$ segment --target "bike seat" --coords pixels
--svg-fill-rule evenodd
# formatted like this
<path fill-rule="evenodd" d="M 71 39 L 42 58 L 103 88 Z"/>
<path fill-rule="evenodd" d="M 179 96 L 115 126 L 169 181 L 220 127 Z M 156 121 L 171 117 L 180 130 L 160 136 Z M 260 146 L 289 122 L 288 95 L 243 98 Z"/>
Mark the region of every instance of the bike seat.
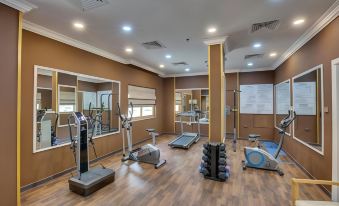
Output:
<path fill-rule="evenodd" d="M 146 129 L 146 131 L 151 132 L 155 132 L 156 130 L 152 128 L 148 128 L 150 129 Z"/>

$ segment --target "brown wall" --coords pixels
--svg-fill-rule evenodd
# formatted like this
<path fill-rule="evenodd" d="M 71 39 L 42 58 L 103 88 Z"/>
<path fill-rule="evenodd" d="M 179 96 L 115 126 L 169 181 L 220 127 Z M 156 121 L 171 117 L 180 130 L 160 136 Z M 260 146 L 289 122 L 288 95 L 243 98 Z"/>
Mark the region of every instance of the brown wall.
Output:
<path fill-rule="evenodd" d="M 262 139 L 274 139 L 274 115 L 249 114 L 240 114 L 240 134 L 239 132 L 240 137 L 247 138 L 249 134 L 260 134 Z M 240 73 L 239 77 L 239 81 L 240 85 L 261 84 L 274 84 L 274 71 L 264 71 L 262 72 L 248 72 Z"/>
<path fill-rule="evenodd" d="M 0 129 L 1 133 L 0 138 L 0 160 L 1 164 L 0 173 L 0 205 L 16 205 L 17 173 L 16 161 L 17 153 L 16 145 L 17 133 L 17 117 L 16 119 L 17 111 L 17 88 L 18 80 L 17 82 L 18 60 L 18 29 L 19 15 L 17 11 L 0 3 L 0 46 L 0 68 L 2 73 L 0 76 L 0 106 L 2 109 L 1 113 L 3 118 L 0 119 Z"/>
<path fill-rule="evenodd" d="M 239 138 L 247 138 L 249 134 L 259 134 L 264 139 L 274 139 L 274 115 L 249 114 L 239 114 Z M 239 85 L 264 84 L 274 84 L 274 71 L 263 71 L 261 72 L 245 72 L 239 73 Z M 237 89 L 237 73 L 230 73 L 226 75 L 226 90 L 232 90 Z M 231 111 L 231 115 L 227 116 L 226 120 L 226 124 L 227 132 L 233 133 L 233 114 Z M 233 103 L 233 92 L 226 92 L 226 103 L 232 107 Z M 238 127 L 238 123 L 236 120 L 236 124 Z"/>
<path fill-rule="evenodd" d="M 23 31 L 23 54 L 22 105 L 22 125 L 21 129 L 22 135 L 21 144 L 23 145 L 21 153 L 22 165 L 21 176 L 22 186 L 32 183 L 75 166 L 71 151 L 68 146 L 53 149 L 37 153 L 33 153 L 32 137 L 33 95 L 33 86 L 34 65 L 39 65 L 47 67 L 56 68 L 78 73 L 109 79 L 121 81 L 121 103 L 122 111 L 126 114 L 128 102 L 127 98 L 128 90 L 128 84 L 130 84 L 152 88 L 156 88 L 157 102 L 156 100 L 157 117 L 153 119 L 134 122 L 133 128 L 133 138 L 134 144 L 148 138 L 148 133 L 144 131 L 147 128 L 154 128 L 161 132 L 163 127 L 163 118 L 164 98 L 163 85 L 163 79 L 154 74 L 128 65 L 124 65 L 113 61 L 87 52 L 27 31 Z M 121 134 L 106 136 L 95 140 L 98 156 L 104 155 L 122 148 L 122 138 Z M 8 128 L 8 123 L 6 123 L 6 131 L 15 131 Z M 13 171 L 10 175 L 14 175 Z M 8 139 L 8 134 L 5 138 Z M 16 92 L 11 93 L 16 94 Z"/>
<path fill-rule="evenodd" d="M 164 107 L 165 109 L 163 110 L 164 114 L 163 113 L 164 117 L 163 124 L 164 125 L 163 130 L 164 133 L 175 133 L 174 117 L 175 113 L 174 115 L 175 102 L 174 104 L 175 98 L 174 94 L 175 86 L 175 82 L 174 78 L 165 78 L 164 81 L 164 91 L 163 89 L 164 97 Z"/>
<path fill-rule="evenodd" d="M 323 64 L 324 74 L 324 106 L 329 108 L 329 112 L 324 114 L 324 121 L 325 125 L 324 132 L 324 155 L 319 154 L 293 139 L 289 137 L 285 139 L 284 149 L 294 158 L 313 176 L 318 179 L 325 179 L 329 180 L 333 177 L 331 176 L 332 158 L 332 126 L 331 89 L 331 60 L 339 57 L 339 48 L 337 43 L 339 35 L 339 19 L 338 17 L 326 27 L 312 39 L 295 53 L 280 66 L 279 66 L 275 72 L 275 82 L 277 83 L 290 78 L 318 65 Z"/>
<path fill-rule="evenodd" d="M 180 89 L 195 88 L 208 88 L 208 76 L 206 75 L 203 75 L 199 76 L 194 76 L 180 77 L 176 77 L 175 80 L 176 85 L 176 89 Z"/>

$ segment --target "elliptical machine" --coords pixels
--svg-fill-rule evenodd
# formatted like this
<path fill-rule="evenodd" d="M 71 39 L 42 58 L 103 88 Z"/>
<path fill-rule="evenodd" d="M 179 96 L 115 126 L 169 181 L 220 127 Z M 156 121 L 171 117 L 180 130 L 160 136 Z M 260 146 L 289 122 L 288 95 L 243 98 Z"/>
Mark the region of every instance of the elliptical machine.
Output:
<path fill-rule="evenodd" d="M 94 151 L 95 156 L 97 157 L 92 136 L 88 139 L 88 123 L 85 116 L 80 112 L 73 112 L 73 114 L 68 117 L 68 123 L 70 135 L 71 143 L 71 147 L 77 167 L 77 175 L 70 178 L 69 181 L 69 189 L 74 192 L 83 196 L 87 196 L 92 193 L 107 185 L 114 181 L 115 173 L 112 169 L 105 168 L 102 164 L 102 167 L 90 168 L 89 165 L 89 159 L 88 146 L 89 142 L 91 143 Z M 74 118 L 77 131 L 77 136 L 73 138 L 71 124 L 70 119 Z"/>
<path fill-rule="evenodd" d="M 294 112 L 292 108 L 288 111 L 288 115 L 282 120 L 281 121 L 279 125 L 279 129 L 280 139 L 279 144 L 274 154 L 275 155 L 272 155 L 266 151 L 260 148 L 252 147 L 246 147 L 244 148 L 244 152 L 246 160 L 242 161 L 244 170 L 248 167 L 252 168 L 269 170 L 273 171 L 277 171 L 280 176 L 284 175 L 283 171 L 279 168 L 279 162 L 277 159 L 282 148 L 283 143 L 286 130 L 289 125 L 295 120 L 296 116 L 295 110 Z"/>
<path fill-rule="evenodd" d="M 128 115 L 122 114 L 120 108 L 119 103 L 117 103 L 118 112 L 121 120 L 121 124 L 123 131 L 122 130 L 123 138 L 123 156 L 122 160 L 123 162 L 129 160 L 135 161 L 138 162 L 142 162 L 155 165 L 154 166 L 156 170 L 165 164 L 166 164 L 166 160 L 160 160 L 160 150 L 156 146 L 151 144 L 147 144 L 139 148 L 133 150 L 132 147 L 132 126 L 133 108 L 133 104 L 131 103 L 130 102 L 131 112 L 129 111 L 130 118 Z M 148 133 L 152 136 L 153 144 L 155 144 L 155 139 L 157 135 L 157 134 L 154 129 L 147 129 Z M 125 147 L 125 130 L 127 134 L 128 147 L 128 151 L 126 154 Z"/>

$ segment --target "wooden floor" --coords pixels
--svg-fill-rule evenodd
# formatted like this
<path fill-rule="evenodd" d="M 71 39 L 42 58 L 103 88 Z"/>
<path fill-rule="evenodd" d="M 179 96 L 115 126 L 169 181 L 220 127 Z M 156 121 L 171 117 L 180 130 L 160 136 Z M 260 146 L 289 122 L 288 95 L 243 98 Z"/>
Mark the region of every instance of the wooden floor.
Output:
<path fill-rule="evenodd" d="M 167 164 L 163 167 L 157 170 L 151 165 L 140 163 L 120 163 L 121 153 L 101 161 L 106 167 L 114 168 L 116 172 L 116 178 L 115 182 L 103 188 L 90 196 L 85 198 L 77 195 L 69 191 L 67 181 L 70 175 L 66 175 L 41 186 L 22 193 L 22 205 L 64 205 L 148 205 L 146 206 L 155 205 L 216 205 L 243 206 L 254 205 L 258 206 L 291 205 L 290 200 L 291 191 L 290 180 L 293 177 L 304 178 L 308 177 L 299 168 L 288 159 L 283 162 L 280 167 L 285 171 L 285 176 L 281 177 L 275 172 L 261 170 L 249 169 L 242 171 L 241 162 L 243 158 L 243 146 L 250 144 L 248 141 L 238 141 L 238 152 L 231 151 L 231 145 L 228 141 L 228 152 L 231 168 L 231 178 L 226 182 L 218 182 L 204 179 L 198 171 L 199 164 L 201 160 L 202 148 L 202 144 L 207 142 L 207 138 L 203 138 L 188 150 L 172 149 L 167 146 L 168 142 L 175 136 L 166 135 L 158 139 L 162 157 L 167 160 Z M 329 199 L 321 189 L 315 186 L 303 186 L 300 188 L 301 198 L 312 199 L 325 200 Z"/>

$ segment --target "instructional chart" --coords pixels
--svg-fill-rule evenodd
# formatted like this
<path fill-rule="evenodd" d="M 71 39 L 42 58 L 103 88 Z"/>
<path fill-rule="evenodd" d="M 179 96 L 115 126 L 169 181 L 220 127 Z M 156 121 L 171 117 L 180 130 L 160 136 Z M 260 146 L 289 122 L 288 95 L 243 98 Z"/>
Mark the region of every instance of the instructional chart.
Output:
<path fill-rule="evenodd" d="M 256 84 L 252 85 L 240 85 L 240 113 L 245 114 L 273 114 L 273 84 Z"/>
<path fill-rule="evenodd" d="M 316 115 L 316 82 L 294 82 L 293 87 L 293 91 L 294 109 L 297 115 Z"/>

